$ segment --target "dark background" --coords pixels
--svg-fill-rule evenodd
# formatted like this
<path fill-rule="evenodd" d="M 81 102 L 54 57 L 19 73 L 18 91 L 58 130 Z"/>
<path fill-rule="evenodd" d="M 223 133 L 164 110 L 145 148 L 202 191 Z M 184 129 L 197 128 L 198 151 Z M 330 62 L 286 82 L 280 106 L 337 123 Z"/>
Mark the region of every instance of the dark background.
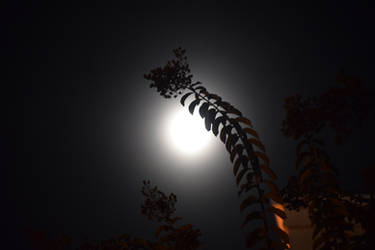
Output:
<path fill-rule="evenodd" d="M 374 90 L 374 8 L 365 1 L 354 1 L 348 6 L 344 2 L 296 5 L 290 3 L 268 2 L 263 5 L 241 2 L 215 2 L 211 1 L 194 3 L 190 1 L 152 2 L 135 4 L 124 1 L 119 4 L 92 2 L 88 4 L 55 4 L 32 1 L 25 4 L 15 3 L 4 7 L 5 29 L 3 52 L 5 65 L 5 79 L 2 87 L 3 115 L 2 130 L 3 178 L 3 227 L 7 231 L 5 244 L 12 244 L 8 249 L 30 249 L 23 230 L 28 226 L 54 235 L 64 232 L 73 237 L 73 247 L 85 240 L 105 239 L 124 233 L 152 239 L 156 224 L 150 223 L 140 214 L 141 192 L 141 180 L 149 179 L 167 193 L 172 192 L 178 195 L 177 213 L 185 223 L 190 223 L 201 229 L 205 246 L 201 249 L 243 249 L 243 237 L 239 228 L 242 218 L 239 212 L 239 202 L 230 163 L 223 146 L 218 141 L 205 156 L 186 158 L 177 157 L 166 146 L 163 121 L 169 111 L 181 108 L 177 100 L 163 100 L 143 78 L 143 74 L 172 58 L 172 49 L 181 46 L 186 49 L 195 81 L 202 81 L 210 91 L 218 94 L 233 104 L 252 120 L 264 143 L 273 168 L 278 176 L 280 186 L 284 185 L 291 174 L 295 173 L 295 144 L 281 135 L 280 125 L 284 116 L 282 105 L 285 98 L 298 92 L 305 96 L 318 94 L 335 85 L 335 78 L 340 69 L 361 79 L 367 88 Z M 327 146 L 345 189 L 361 191 L 360 169 L 374 163 L 372 158 L 374 131 L 373 118 L 342 147 Z"/>

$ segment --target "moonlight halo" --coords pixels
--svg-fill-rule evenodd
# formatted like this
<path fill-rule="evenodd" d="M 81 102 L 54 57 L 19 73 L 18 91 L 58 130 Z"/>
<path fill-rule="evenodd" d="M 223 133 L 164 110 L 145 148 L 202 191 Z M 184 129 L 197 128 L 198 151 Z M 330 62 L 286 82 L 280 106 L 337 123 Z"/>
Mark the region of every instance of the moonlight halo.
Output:
<path fill-rule="evenodd" d="M 205 151 L 206 146 L 207 147 L 210 140 L 210 134 L 206 130 L 204 126 L 204 121 L 196 111 L 192 116 L 187 110 L 177 110 L 172 116 L 170 121 L 168 125 L 168 132 L 171 144 L 173 145 L 173 147 L 182 153 L 187 154 L 194 154 L 199 153 Z"/>

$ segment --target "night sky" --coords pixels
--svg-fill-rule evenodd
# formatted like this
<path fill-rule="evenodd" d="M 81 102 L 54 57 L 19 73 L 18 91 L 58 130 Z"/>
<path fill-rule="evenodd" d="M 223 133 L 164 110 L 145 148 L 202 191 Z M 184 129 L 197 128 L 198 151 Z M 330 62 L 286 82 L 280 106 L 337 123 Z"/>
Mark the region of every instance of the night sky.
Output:
<path fill-rule="evenodd" d="M 5 7 L 5 44 L 2 48 L 6 63 L 2 91 L 5 110 L 2 115 L 3 192 L 3 228 L 7 228 L 7 242 L 13 244 L 10 249 L 29 249 L 23 228 L 30 227 L 55 235 L 64 232 L 73 238 L 73 247 L 85 240 L 107 239 L 125 233 L 152 240 L 156 224 L 149 222 L 140 212 L 142 180 L 148 179 L 166 193 L 174 192 L 178 198 L 176 214 L 183 218 L 183 223 L 191 223 L 202 231 L 203 249 L 244 249 L 244 241 L 240 227 L 243 218 L 239 211 L 239 200 L 229 158 L 220 140 L 210 144 L 209 150 L 195 156 L 182 156 L 171 148 L 164 130 L 171 113 L 181 110 L 188 112 L 177 100 L 162 99 L 142 76 L 152 68 L 163 65 L 173 57 L 172 49 L 180 46 L 185 48 L 195 81 L 202 81 L 209 91 L 217 94 L 231 103 L 252 121 L 262 140 L 281 188 L 295 171 L 295 142 L 285 138 L 280 131 L 284 114 L 282 106 L 285 98 L 298 92 L 305 96 L 322 93 L 335 83 L 336 74 L 342 69 L 349 74 L 359 77 L 367 88 L 374 90 L 374 8 L 364 1 L 352 1 L 352 5 L 346 5 L 342 2 L 299 6 L 292 4 L 269 2 L 263 5 L 244 3 L 196 3 L 178 1 L 135 4 L 124 1 L 119 4 L 99 3 L 81 4 L 44 4 L 30 1 L 26 4 Z M 360 169 L 374 163 L 371 157 L 375 123 L 373 118 L 342 147 L 328 147 L 345 189 L 359 191 L 361 187 Z"/>

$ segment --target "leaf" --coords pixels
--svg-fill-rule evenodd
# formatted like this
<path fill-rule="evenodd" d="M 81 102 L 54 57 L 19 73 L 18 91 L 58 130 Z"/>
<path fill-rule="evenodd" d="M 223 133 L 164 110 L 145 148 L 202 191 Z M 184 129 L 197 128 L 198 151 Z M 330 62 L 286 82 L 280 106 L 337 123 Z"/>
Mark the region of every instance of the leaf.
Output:
<path fill-rule="evenodd" d="M 272 192 L 268 192 L 263 196 L 270 199 L 271 199 L 276 202 L 282 204 L 283 204 L 283 201 L 281 196 L 277 193 Z"/>
<path fill-rule="evenodd" d="M 194 93 L 192 92 L 190 92 L 182 96 L 182 99 L 181 97 L 180 102 L 182 105 L 183 107 L 185 105 L 185 101 L 187 98 L 188 97 L 192 94 Z"/>
<path fill-rule="evenodd" d="M 242 156 L 242 157 L 237 158 L 235 162 L 234 161 L 233 173 L 236 177 L 239 168 L 243 160 L 243 158 L 246 158 L 246 156 Z"/>
<path fill-rule="evenodd" d="M 230 160 L 232 163 L 237 153 L 235 149 L 235 148 L 231 151 L 230 156 Z"/>
<path fill-rule="evenodd" d="M 234 135 L 234 138 L 233 141 L 234 139 L 233 144 L 234 145 L 238 142 L 239 138 L 239 136 L 238 135 Z"/>
<path fill-rule="evenodd" d="M 231 142 L 233 139 L 233 134 L 228 134 L 228 136 L 225 146 L 227 151 L 230 152 L 231 143 L 233 142 Z"/>
<path fill-rule="evenodd" d="M 258 198 L 252 195 L 250 195 L 244 200 L 243 200 L 240 206 L 240 210 L 241 212 L 250 205 L 252 205 L 259 202 Z"/>
<path fill-rule="evenodd" d="M 260 168 L 270 177 L 274 180 L 278 179 L 277 178 L 276 174 L 273 171 L 270 167 L 263 164 L 260 164 Z"/>
<path fill-rule="evenodd" d="M 210 94 L 206 96 L 208 97 L 206 98 L 217 100 L 215 101 L 220 101 L 221 99 L 222 98 L 215 94 Z"/>
<path fill-rule="evenodd" d="M 200 90 L 199 93 L 203 92 L 207 92 L 206 88 L 202 86 L 199 86 L 195 88 L 195 92 L 196 91 Z"/>
<path fill-rule="evenodd" d="M 226 120 L 224 116 L 221 116 L 217 118 L 213 121 L 212 126 L 212 131 L 216 137 L 218 133 L 218 129 L 221 122 L 222 123 L 224 127 L 225 123 Z"/>
<path fill-rule="evenodd" d="M 238 140 L 238 136 L 234 134 L 228 134 L 228 138 L 226 142 L 226 149 L 230 154 L 232 149 L 232 148 Z"/>
<path fill-rule="evenodd" d="M 271 212 L 277 215 L 281 218 L 285 220 L 287 217 L 286 213 L 282 210 L 273 206 L 271 206 L 267 209 Z"/>
<path fill-rule="evenodd" d="M 279 228 L 280 227 L 274 226 L 273 228 L 274 230 L 285 243 L 289 243 L 289 238 L 288 233 Z"/>
<path fill-rule="evenodd" d="M 279 193 L 278 186 L 277 188 L 276 184 L 269 180 L 264 180 L 264 181 L 274 193 Z"/>
<path fill-rule="evenodd" d="M 242 155 L 243 147 L 241 144 L 237 144 L 231 152 L 230 159 L 232 163 L 237 153 L 239 156 L 240 157 Z"/>
<path fill-rule="evenodd" d="M 247 171 L 249 171 L 249 168 L 243 168 L 238 174 L 236 179 L 237 187 L 241 181 L 242 178 Z"/>
<path fill-rule="evenodd" d="M 256 211 L 254 211 L 252 212 L 246 216 L 245 221 L 242 223 L 241 228 L 242 228 L 250 221 L 257 219 L 262 219 L 260 220 L 264 219 L 264 218 L 261 213 L 262 212 Z"/>
<path fill-rule="evenodd" d="M 225 127 L 223 128 L 222 129 L 220 133 L 220 139 L 224 144 L 226 140 L 226 136 Z"/>
<path fill-rule="evenodd" d="M 249 134 L 250 134 L 255 137 L 259 139 L 259 135 L 258 134 L 254 129 L 250 128 L 246 127 L 248 128 L 244 128 L 243 131 Z"/>
<path fill-rule="evenodd" d="M 248 157 L 244 156 L 243 159 L 242 163 L 243 167 L 245 167 L 246 169 L 249 160 Z"/>
<path fill-rule="evenodd" d="M 209 92 L 204 89 L 204 90 L 199 91 L 199 93 L 205 96 L 209 95 Z"/>
<path fill-rule="evenodd" d="M 223 143 L 225 143 L 226 139 L 226 135 L 231 131 L 232 127 L 228 125 L 226 126 L 224 126 L 221 131 L 220 134 L 220 138 Z"/>
<path fill-rule="evenodd" d="M 246 239 L 246 247 L 249 248 L 250 248 L 255 245 L 265 236 L 265 232 L 264 228 L 258 228 L 247 234 Z"/>
<path fill-rule="evenodd" d="M 265 152 L 265 148 L 264 146 L 260 141 L 253 138 L 250 138 L 249 140 L 248 138 L 248 142 L 254 145 L 255 145 L 264 152 Z"/>
<path fill-rule="evenodd" d="M 242 113 L 237 109 L 232 106 L 230 106 L 228 110 L 227 108 L 227 112 L 230 113 L 235 114 L 239 116 L 242 116 Z"/>
<path fill-rule="evenodd" d="M 191 84 L 190 87 L 194 87 L 195 86 L 203 84 L 202 83 L 198 81 L 198 82 Z"/>
<path fill-rule="evenodd" d="M 202 118 L 204 118 L 206 116 L 208 108 L 209 108 L 209 103 L 205 102 L 206 103 L 203 103 L 199 109 L 199 113 Z"/>
<path fill-rule="evenodd" d="M 210 131 L 211 129 L 211 122 L 208 116 L 207 118 L 206 116 L 205 121 L 205 127 L 207 131 Z"/>
<path fill-rule="evenodd" d="M 229 103 L 225 101 L 220 101 L 221 106 L 225 108 L 226 110 L 230 108 L 231 107 L 230 103 Z"/>
<path fill-rule="evenodd" d="M 265 165 L 269 166 L 269 160 L 267 156 L 263 153 L 258 151 L 257 151 L 253 153 L 255 154 L 255 155 L 260 158 L 264 161 Z"/>
<path fill-rule="evenodd" d="M 237 121 L 243 123 L 251 127 L 252 127 L 252 124 L 250 120 L 244 117 L 241 116 L 234 119 Z"/>
<path fill-rule="evenodd" d="M 249 192 L 248 191 L 251 189 L 255 187 L 257 187 L 257 185 L 247 182 L 248 183 L 245 183 L 240 186 L 240 190 L 238 192 L 238 196 L 240 196 L 243 191 Z"/>
<path fill-rule="evenodd" d="M 197 99 L 193 101 L 189 106 L 189 112 L 193 115 L 195 107 L 197 106 L 195 105 L 198 105 L 200 101 L 201 100 Z"/>
<path fill-rule="evenodd" d="M 207 131 L 210 131 L 212 122 L 213 121 L 215 117 L 217 112 L 216 111 L 215 109 L 209 109 L 207 112 L 207 114 L 205 120 L 205 126 Z"/>

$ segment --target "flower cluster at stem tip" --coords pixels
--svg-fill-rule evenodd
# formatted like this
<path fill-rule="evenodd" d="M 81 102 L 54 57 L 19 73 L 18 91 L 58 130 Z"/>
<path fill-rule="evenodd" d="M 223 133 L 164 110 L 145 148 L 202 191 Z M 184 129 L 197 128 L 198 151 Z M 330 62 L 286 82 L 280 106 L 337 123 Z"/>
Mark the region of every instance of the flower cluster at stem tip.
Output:
<path fill-rule="evenodd" d="M 187 58 L 185 55 L 186 50 L 185 50 L 180 47 L 173 50 L 175 55 L 176 59 L 167 62 L 167 64 L 163 67 L 158 67 L 151 70 L 149 74 L 145 74 L 144 78 L 151 81 L 150 88 L 156 88 L 160 95 L 166 98 L 171 98 L 172 96 L 175 98 L 182 93 L 184 89 L 188 88 L 192 84 L 192 80 L 193 75 L 189 73 L 191 72 L 187 62 Z"/>

